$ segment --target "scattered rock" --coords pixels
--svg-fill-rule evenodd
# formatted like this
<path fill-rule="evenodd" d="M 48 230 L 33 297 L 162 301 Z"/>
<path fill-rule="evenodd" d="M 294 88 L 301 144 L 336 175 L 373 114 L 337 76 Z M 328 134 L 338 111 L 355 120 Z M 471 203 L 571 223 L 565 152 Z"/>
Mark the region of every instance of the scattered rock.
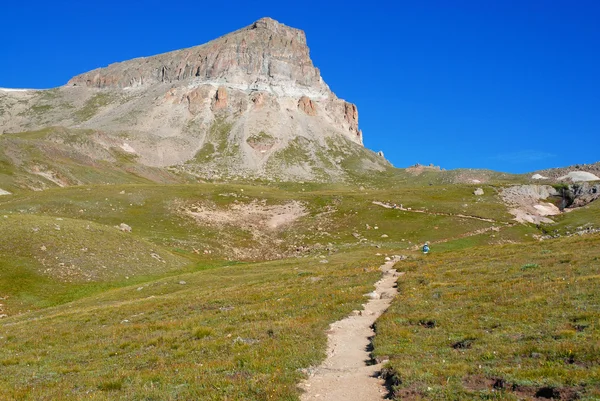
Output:
<path fill-rule="evenodd" d="M 7 191 L 0 188 L 0 196 L 11 195 L 11 193 Z"/>
<path fill-rule="evenodd" d="M 233 343 L 236 344 L 242 344 L 251 345 L 259 343 L 260 341 L 256 339 L 244 338 L 243 338 L 239 336 L 237 338 L 233 340 Z"/>
<path fill-rule="evenodd" d="M 372 292 L 362 295 L 370 299 L 381 299 L 381 295 L 376 292 L 377 291 L 373 291 Z"/>
<path fill-rule="evenodd" d="M 548 179 L 548 177 L 543 176 L 540 174 L 535 174 L 530 178 L 536 180 L 544 179 Z"/>
<path fill-rule="evenodd" d="M 380 236 L 382 237 L 380 238 L 386 238 L 390 237 L 386 234 L 384 234 Z"/>
<path fill-rule="evenodd" d="M 180 283 L 178 284 L 182 285 L 186 285 L 187 284 L 186 281 L 182 281 L 184 280 L 178 282 Z"/>
<path fill-rule="evenodd" d="M 474 195 L 479 196 L 485 195 L 484 194 L 484 192 L 482 188 L 477 188 L 476 190 L 475 188 Z"/>
<path fill-rule="evenodd" d="M 130 233 L 132 232 L 132 228 L 128 225 L 124 223 L 122 223 L 118 226 L 115 227 L 124 232 Z"/>

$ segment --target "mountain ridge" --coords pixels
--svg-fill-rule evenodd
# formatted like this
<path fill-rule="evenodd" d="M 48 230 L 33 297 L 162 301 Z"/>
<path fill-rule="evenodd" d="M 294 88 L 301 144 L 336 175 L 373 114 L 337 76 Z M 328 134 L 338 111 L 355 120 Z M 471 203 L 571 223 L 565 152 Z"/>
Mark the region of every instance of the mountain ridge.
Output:
<path fill-rule="evenodd" d="M 313 65 L 304 32 L 264 17 L 248 26 L 199 46 L 116 63 L 75 76 L 66 85 L 46 91 L 0 92 L 0 124 L 3 132 L 28 132 L 60 127 L 69 130 L 94 130 L 111 139 L 89 146 L 115 147 L 142 165 L 168 169 L 202 179 L 223 178 L 248 178 L 313 181 L 350 181 L 356 174 L 368 175 L 373 171 L 384 171 L 392 166 L 382 156 L 364 148 L 362 134 L 358 124 L 357 105 L 338 98 L 321 78 L 319 69 Z M 86 156 L 94 157 L 93 151 Z"/>

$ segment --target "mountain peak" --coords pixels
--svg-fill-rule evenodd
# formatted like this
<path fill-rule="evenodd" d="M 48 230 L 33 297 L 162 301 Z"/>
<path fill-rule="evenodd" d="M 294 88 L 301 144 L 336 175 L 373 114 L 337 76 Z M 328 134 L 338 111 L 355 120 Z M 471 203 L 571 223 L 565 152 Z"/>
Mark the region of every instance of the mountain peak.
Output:
<path fill-rule="evenodd" d="M 8 118 L 0 119 L 2 129 L 15 132 L 57 126 L 67 129 L 84 129 L 102 132 L 102 138 L 95 138 L 87 156 L 100 158 L 116 149 L 146 166 L 162 167 L 204 178 L 227 177 L 254 177 L 271 179 L 333 181 L 387 169 L 390 164 L 382 157 L 364 148 L 362 133 L 358 127 L 358 106 L 338 98 L 323 81 L 312 61 L 304 32 L 268 18 L 262 18 L 248 26 L 198 46 L 117 63 L 76 76 L 66 85 L 46 95 L 33 93 L 13 94 L 6 97 Z"/>
<path fill-rule="evenodd" d="M 319 70 L 315 68 L 310 57 L 305 35 L 302 30 L 289 27 L 265 16 L 249 26 L 228 34 L 202 45 L 149 57 L 144 57 L 113 64 L 72 78 L 67 85 L 103 88 L 115 88 L 136 87 L 184 81 L 188 84 L 209 84 L 224 85 L 249 90 L 264 90 L 270 87 L 275 87 L 287 92 L 319 98 L 326 98 L 330 96 L 330 90 L 321 78 Z"/>

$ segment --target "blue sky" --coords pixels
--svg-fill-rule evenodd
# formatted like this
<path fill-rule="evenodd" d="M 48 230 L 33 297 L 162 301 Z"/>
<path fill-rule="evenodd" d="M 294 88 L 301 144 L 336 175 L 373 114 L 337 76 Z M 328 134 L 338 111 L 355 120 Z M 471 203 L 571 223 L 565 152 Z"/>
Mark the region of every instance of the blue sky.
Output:
<path fill-rule="evenodd" d="M 526 172 L 545 168 L 600 161 L 600 1 L 507 1 L 335 1 L 321 2 L 243 1 L 211 2 L 185 1 L 46 1 L 32 0 L 2 4 L 0 31 L 0 87 L 27 88 L 48 88 L 65 84 L 74 75 L 115 62 L 201 44 L 267 16 L 306 32 L 312 59 L 333 91 L 340 97 L 357 104 L 366 147 L 382 151 L 395 166 L 403 167 L 416 163 L 440 165 L 445 168 L 485 168 L 509 172 Z"/>

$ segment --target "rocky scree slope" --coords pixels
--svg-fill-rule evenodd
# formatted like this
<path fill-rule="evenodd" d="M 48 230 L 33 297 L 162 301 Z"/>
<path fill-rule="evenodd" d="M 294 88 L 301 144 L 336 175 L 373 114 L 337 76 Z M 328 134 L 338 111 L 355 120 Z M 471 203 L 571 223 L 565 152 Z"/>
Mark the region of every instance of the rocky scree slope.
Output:
<path fill-rule="evenodd" d="M 168 167 L 177 172 L 186 172 L 202 178 L 272 178 L 288 180 L 343 181 L 354 176 L 387 169 L 390 165 L 383 157 L 363 147 L 356 106 L 338 98 L 325 83 L 311 60 L 304 32 L 281 24 L 271 18 L 264 18 L 251 25 L 200 46 L 114 64 L 73 77 L 65 86 L 45 91 L 0 91 L 0 135 L 37 130 L 55 126 L 101 131 L 103 137 L 111 137 L 100 146 L 116 148 L 137 162 L 151 167 Z M 99 158 L 95 143 L 87 148 L 79 144 L 78 150 L 93 158 Z"/>

